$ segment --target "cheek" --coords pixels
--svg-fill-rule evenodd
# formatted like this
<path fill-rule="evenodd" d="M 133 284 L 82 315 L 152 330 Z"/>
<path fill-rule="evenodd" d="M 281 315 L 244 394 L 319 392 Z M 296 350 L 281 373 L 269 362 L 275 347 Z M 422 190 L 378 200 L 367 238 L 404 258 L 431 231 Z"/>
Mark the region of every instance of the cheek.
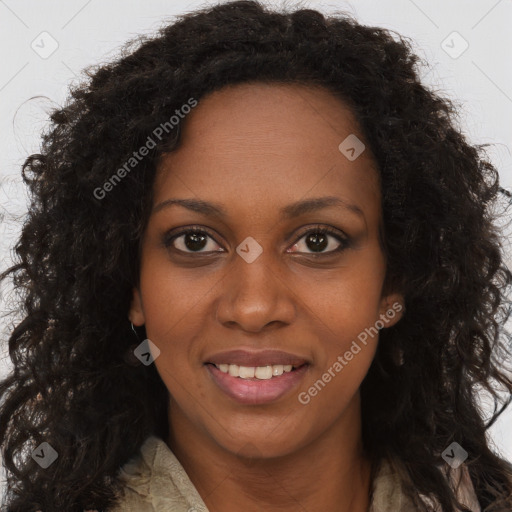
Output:
<path fill-rule="evenodd" d="M 317 352 L 322 355 L 299 391 L 297 398 L 298 402 L 311 414 L 322 418 L 320 423 L 325 426 L 334 421 L 358 396 L 358 391 L 367 373 L 375 355 L 378 337 L 377 330 L 352 319 L 341 324 L 331 338 L 324 340 L 322 350 Z"/>
<path fill-rule="evenodd" d="M 154 337 L 156 341 L 163 342 L 168 339 L 179 338 L 181 334 L 192 333 L 198 326 L 198 321 L 204 317 L 204 308 L 209 298 L 209 294 L 219 279 L 214 274 L 205 272 L 199 277 L 200 269 L 191 269 L 187 271 L 173 269 L 172 264 L 161 254 L 150 254 L 146 260 L 141 270 L 141 278 L 140 282 L 146 329 L 149 338 Z"/>
<path fill-rule="evenodd" d="M 358 271 L 354 272 L 352 267 L 345 275 L 338 279 L 333 279 L 316 288 L 316 300 L 310 302 L 310 309 L 313 313 L 312 317 L 316 317 L 317 341 L 320 350 L 315 351 L 319 358 L 309 378 L 301 390 L 303 399 L 298 401 L 304 404 L 309 403 L 315 408 L 324 409 L 328 415 L 334 415 L 347 404 L 357 392 L 374 358 L 377 346 L 379 329 L 382 325 L 380 318 L 381 286 L 384 275 L 384 267 L 378 257 L 359 260 L 357 265 Z"/>
<path fill-rule="evenodd" d="M 355 337 L 366 328 L 374 325 L 380 314 L 382 285 L 385 273 L 385 268 L 379 253 L 369 255 L 363 254 L 350 265 L 313 283 L 303 283 L 303 287 L 308 290 L 308 294 L 303 294 L 307 299 L 308 304 L 315 314 L 341 342 L 345 343 L 351 338 Z"/>

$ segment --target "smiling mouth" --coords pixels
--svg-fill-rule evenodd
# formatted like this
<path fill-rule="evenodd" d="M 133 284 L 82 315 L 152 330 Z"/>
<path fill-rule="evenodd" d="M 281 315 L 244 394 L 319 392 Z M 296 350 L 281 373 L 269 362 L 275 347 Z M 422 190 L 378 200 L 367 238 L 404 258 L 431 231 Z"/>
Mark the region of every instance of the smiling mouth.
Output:
<path fill-rule="evenodd" d="M 299 364 L 296 368 L 292 365 L 270 365 L 254 367 L 248 367 L 231 364 L 223 364 L 205 363 L 204 365 L 216 386 L 235 402 L 246 405 L 260 405 L 278 401 L 282 397 L 286 396 L 297 388 L 308 372 L 310 364 L 306 363 Z"/>
<path fill-rule="evenodd" d="M 283 374 L 295 371 L 306 364 L 306 363 L 299 365 L 284 365 L 280 364 L 250 367 L 251 366 L 242 366 L 234 364 L 222 364 L 206 363 L 214 366 L 223 373 L 230 375 L 232 377 L 248 380 L 267 380 L 282 376 Z"/>

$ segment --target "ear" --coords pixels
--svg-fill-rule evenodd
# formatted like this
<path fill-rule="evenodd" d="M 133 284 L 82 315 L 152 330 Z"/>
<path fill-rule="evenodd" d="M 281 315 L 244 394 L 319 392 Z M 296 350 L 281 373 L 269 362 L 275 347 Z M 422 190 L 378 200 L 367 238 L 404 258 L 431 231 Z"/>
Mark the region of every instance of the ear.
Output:
<path fill-rule="evenodd" d="M 128 317 L 132 324 L 136 326 L 141 326 L 145 324 L 145 319 L 140 291 L 136 288 L 133 288 L 133 294 Z"/>
<path fill-rule="evenodd" d="M 403 295 L 399 293 L 392 293 L 382 298 L 379 312 L 380 318 L 383 322 L 385 328 L 393 326 L 402 318 L 405 311 L 405 303 Z"/>

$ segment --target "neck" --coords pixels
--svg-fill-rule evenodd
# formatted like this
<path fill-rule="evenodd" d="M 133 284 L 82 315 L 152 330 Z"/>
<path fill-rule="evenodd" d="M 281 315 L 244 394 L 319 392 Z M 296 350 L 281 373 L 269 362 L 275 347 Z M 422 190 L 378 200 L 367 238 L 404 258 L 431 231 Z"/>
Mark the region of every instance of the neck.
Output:
<path fill-rule="evenodd" d="M 311 512 L 367 512 L 370 505 L 369 493 L 371 484 L 371 461 L 364 456 L 361 435 L 359 395 L 345 410 L 343 417 L 336 421 L 331 427 L 312 442 L 287 455 L 269 458 L 252 458 L 242 457 L 221 447 L 211 438 L 195 430 L 192 425 L 179 415 L 173 416 L 168 444 L 182 465 L 210 511 L 237 512 L 241 511 L 256 512 L 263 510 L 285 512 L 295 512 L 299 509 Z"/>

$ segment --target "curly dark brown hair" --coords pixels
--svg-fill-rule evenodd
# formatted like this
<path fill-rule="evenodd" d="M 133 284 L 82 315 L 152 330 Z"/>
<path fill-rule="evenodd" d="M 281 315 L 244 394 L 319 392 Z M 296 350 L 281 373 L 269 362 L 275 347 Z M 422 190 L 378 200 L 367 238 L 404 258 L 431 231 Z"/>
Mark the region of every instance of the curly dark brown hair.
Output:
<path fill-rule="evenodd" d="M 436 497 L 445 512 L 463 510 L 440 468 L 442 451 L 455 440 L 470 454 L 466 461 L 482 511 L 512 510 L 512 465 L 492 451 L 485 433 L 510 401 L 512 383 L 507 367 L 509 334 L 502 328 L 509 314 L 507 296 L 512 276 L 504 264 L 494 208 L 499 190 L 498 173 L 484 155 L 484 147 L 469 144 L 454 121 L 458 110 L 453 102 L 434 93 L 419 81 L 418 58 L 408 40 L 385 29 L 363 26 L 347 14 L 325 15 L 303 7 L 292 12 L 274 12 L 254 1 L 234 1 L 188 13 L 162 28 L 156 36 L 139 37 L 124 47 L 116 61 L 87 69 L 85 81 L 72 87 L 67 105 L 51 112 L 51 127 L 44 133 L 41 152 L 27 157 L 21 170 L 32 199 L 15 252 L 15 263 L 0 276 L 2 281 L 10 276 L 20 299 L 20 320 L 15 322 L 7 344 L 14 369 L 0 384 L 0 439 L 9 484 L 2 509 L 11 512 L 106 510 L 115 504 L 121 485 L 117 475 L 120 467 L 136 454 L 148 435 L 168 436 L 168 392 L 154 365 L 133 367 L 126 355 L 135 340 L 127 317 L 133 288 L 138 284 L 140 240 L 147 222 L 158 158 L 180 145 L 180 124 L 163 138 L 102 199 L 97 192 L 152 134 L 191 98 L 199 98 L 226 85 L 253 81 L 320 85 L 349 105 L 360 123 L 380 170 L 387 275 L 386 286 L 404 293 L 406 313 L 398 324 L 381 332 L 377 353 L 361 388 L 364 445 L 374 461 L 397 456 L 404 464 L 404 481 L 419 510 L 428 510 L 417 494 Z M 58 453 L 58 462 L 43 470 L 31 457 L 32 450 L 46 440 Z M 483 391 L 495 400 L 493 416 L 487 420 L 478 403 Z"/>

